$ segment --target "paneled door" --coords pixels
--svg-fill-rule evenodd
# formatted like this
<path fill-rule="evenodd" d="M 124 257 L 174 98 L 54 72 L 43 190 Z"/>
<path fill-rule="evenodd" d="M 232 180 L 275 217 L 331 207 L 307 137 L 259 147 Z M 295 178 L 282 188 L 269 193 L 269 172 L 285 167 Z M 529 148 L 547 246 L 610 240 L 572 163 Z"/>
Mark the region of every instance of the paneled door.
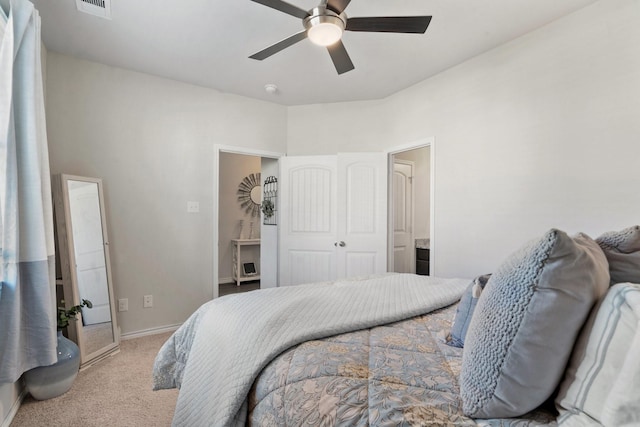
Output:
<path fill-rule="evenodd" d="M 394 272 L 403 273 L 415 273 L 415 246 L 413 236 L 413 170 L 414 166 L 412 162 L 398 159 L 394 159 L 394 167 L 392 185 L 393 214 L 394 240 L 394 254 L 393 258 Z"/>
<path fill-rule="evenodd" d="M 387 156 L 382 153 L 341 153 L 337 155 L 338 173 L 338 201 L 337 205 L 338 215 L 337 278 L 351 277 L 386 272 L 387 262 Z"/>
<path fill-rule="evenodd" d="M 286 286 L 382 272 L 386 271 L 386 202 L 387 196 L 386 173 L 386 159 L 384 153 L 341 153 L 336 156 L 321 156 L 287 157 L 281 159 L 280 286 Z"/>
<path fill-rule="evenodd" d="M 336 203 L 337 193 L 337 169 L 336 156 L 315 156 L 311 157 L 284 157 L 280 159 L 280 222 L 280 286 L 284 286 L 330 280 L 336 277 L 336 238 L 338 230 L 336 221 L 337 209 Z"/>

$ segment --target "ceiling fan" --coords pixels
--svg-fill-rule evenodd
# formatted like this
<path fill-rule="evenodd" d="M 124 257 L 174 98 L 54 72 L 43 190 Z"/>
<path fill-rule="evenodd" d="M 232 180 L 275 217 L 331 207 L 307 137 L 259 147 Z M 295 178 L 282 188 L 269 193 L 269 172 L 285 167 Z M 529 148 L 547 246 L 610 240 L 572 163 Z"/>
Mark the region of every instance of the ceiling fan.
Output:
<path fill-rule="evenodd" d="M 351 0 L 322 0 L 319 6 L 307 11 L 281 0 L 251 0 L 257 3 L 264 5 L 301 19 L 303 24 L 304 30 L 280 41 L 250 56 L 251 59 L 263 60 L 308 37 L 314 43 L 322 46 L 326 46 L 338 74 L 343 74 L 355 68 L 341 40 L 344 31 L 407 33 L 425 33 L 432 16 L 373 17 L 362 17 L 348 18 L 344 11 Z"/>

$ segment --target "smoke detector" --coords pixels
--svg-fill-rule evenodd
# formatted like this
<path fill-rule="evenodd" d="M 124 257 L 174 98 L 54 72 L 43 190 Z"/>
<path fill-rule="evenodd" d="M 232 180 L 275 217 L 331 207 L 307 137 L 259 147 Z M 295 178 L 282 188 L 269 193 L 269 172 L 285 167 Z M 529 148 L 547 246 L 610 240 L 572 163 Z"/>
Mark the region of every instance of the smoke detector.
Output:
<path fill-rule="evenodd" d="M 273 95 L 277 93 L 278 91 L 278 87 L 274 84 L 266 84 L 264 88 L 267 93 Z"/>
<path fill-rule="evenodd" d="M 76 4 L 78 11 L 100 17 L 106 19 L 111 19 L 111 0 L 76 0 Z"/>

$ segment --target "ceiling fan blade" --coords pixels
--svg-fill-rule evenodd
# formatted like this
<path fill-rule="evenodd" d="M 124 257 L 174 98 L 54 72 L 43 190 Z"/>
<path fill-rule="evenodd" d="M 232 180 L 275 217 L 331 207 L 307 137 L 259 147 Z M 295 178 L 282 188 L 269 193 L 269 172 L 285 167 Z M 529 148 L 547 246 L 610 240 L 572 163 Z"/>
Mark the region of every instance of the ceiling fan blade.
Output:
<path fill-rule="evenodd" d="M 379 32 L 412 33 L 424 33 L 429 25 L 432 16 L 409 16 L 407 17 L 364 17 L 348 18 L 345 30 L 352 31 Z"/>
<path fill-rule="evenodd" d="M 327 7 L 337 14 L 339 14 L 343 12 L 349 4 L 351 0 L 328 0 L 327 3 Z"/>
<path fill-rule="evenodd" d="M 281 0 L 252 0 L 252 1 L 280 11 L 285 13 L 299 18 L 304 19 L 309 16 L 308 12 L 295 6 Z"/>
<path fill-rule="evenodd" d="M 307 32 L 308 31 L 304 30 L 280 41 L 250 56 L 249 58 L 259 60 L 263 60 L 300 41 L 307 37 Z"/>
<path fill-rule="evenodd" d="M 335 67 L 338 74 L 342 74 L 352 70 L 355 68 L 341 40 L 339 41 L 327 47 L 327 48 Z"/>

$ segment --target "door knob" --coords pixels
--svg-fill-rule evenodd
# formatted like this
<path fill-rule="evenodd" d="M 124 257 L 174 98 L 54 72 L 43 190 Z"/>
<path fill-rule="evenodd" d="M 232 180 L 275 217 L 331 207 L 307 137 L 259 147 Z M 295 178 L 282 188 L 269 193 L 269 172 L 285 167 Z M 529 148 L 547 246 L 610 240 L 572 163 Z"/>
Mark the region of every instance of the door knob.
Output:
<path fill-rule="evenodd" d="M 339 246 L 341 247 L 345 247 L 346 245 L 347 244 L 343 241 L 340 241 Z"/>

